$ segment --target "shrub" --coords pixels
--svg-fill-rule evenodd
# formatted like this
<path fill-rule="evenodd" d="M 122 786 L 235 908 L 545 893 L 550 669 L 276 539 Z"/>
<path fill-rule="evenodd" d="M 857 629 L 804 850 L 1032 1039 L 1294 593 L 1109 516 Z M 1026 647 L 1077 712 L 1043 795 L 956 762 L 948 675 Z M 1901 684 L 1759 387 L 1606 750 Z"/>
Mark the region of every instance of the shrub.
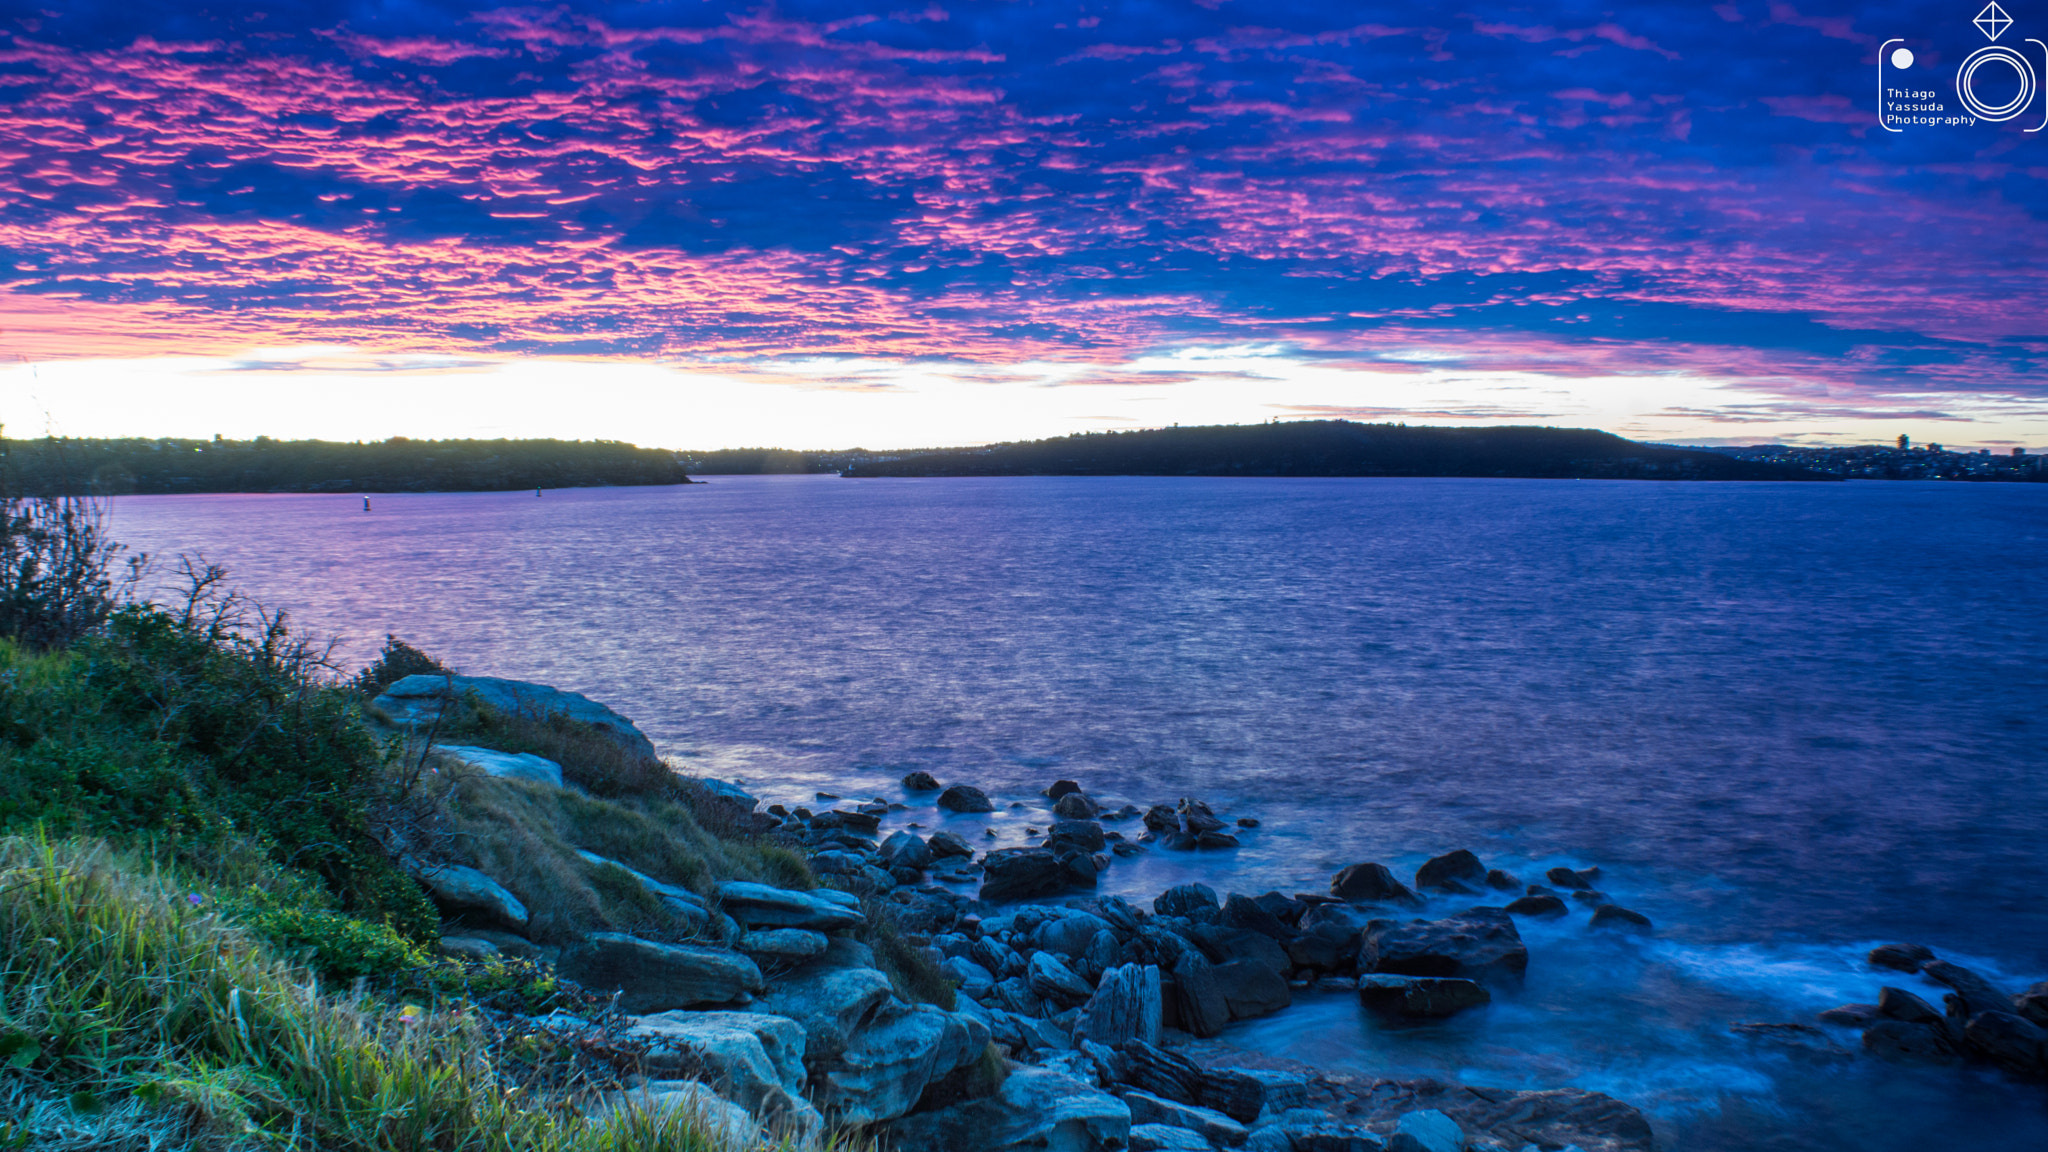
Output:
<path fill-rule="evenodd" d="M 425 653 L 388 633 L 378 659 L 358 673 L 352 682 L 353 689 L 365 699 L 373 698 L 401 679 L 416 674 L 452 674 L 453 670 L 445 667 Z"/>

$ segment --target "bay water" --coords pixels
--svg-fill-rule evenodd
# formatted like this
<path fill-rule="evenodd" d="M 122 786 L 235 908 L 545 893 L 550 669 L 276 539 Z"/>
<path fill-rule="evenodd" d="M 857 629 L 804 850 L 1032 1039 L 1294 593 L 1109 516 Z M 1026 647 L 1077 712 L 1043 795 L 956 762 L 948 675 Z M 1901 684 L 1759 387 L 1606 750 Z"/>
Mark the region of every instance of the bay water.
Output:
<path fill-rule="evenodd" d="M 588 694 L 634 719 L 678 766 L 792 805 L 819 793 L 910 801 L 900 821 L 957 828 L 982 846 L 1019 845 L 1049 819 L 1041 788 L 1069 777 L 1112 805 L 1204 797 L 1223 815 L 1260 820 L 1240 850 L 1118 859 L 1103 888 L 1141 901 L 1189 879 L 1225 892 L 1321 892 L 1342 865 L 1379 859 L 1406 876 L 1425 858 L 1462 847 L 1533 882 L 1551 865 L 1600 866 L 1604 891 L 1656 922 L 1648 940 L 1589 933 L 1582 908 L 1558 924 L 1522 923 L 1532 954 L 1527 986 L 1487 1009 L 1424 1028 L 1386 1028 L 1344 996 L 1307 994 L 1280 1015 L 1233 1026 L 1225 1041 L 1330 1067 L 1520 1088 L 1570 1085 L 1610 1092 L 1646 1110 L 1667 1149 L 2048 1148 L 2048 1093 L 1978 1069 L 1905 1068 L 1746 1038 L 1738 1022 L 1797 1022 L 1895 982 L 1939 1000 L 1939 988 L 1862 964 L 1873 943 L 1914 940 L 2017 989 L 2048 976 L 2048 485 L 1906 483 L 1716 484 L 1431 479 L 1055 478 L 874 480 L 730 476 L 676 488 L 399 495 L 227 495 L 121 498 L 112 515 L 117 538 L 160 557 L 204 552 L 242 589 L 363 665 L 391 632 L 468 673 L 542 681 Z M 896 783 L 912 768 L 986 789 L 999 803 L 993 817 L 942 816 Z M 1472 904 L 1435 899 L 1430 916 Z"/>

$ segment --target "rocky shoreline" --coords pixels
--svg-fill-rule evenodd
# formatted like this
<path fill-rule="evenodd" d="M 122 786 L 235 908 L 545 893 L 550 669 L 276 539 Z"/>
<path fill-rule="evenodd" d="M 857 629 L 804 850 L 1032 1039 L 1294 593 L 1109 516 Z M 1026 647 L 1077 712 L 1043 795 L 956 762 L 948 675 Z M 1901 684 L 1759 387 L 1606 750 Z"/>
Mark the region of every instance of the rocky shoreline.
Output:
<path fill-rule="evenodd" d="M 629 1050 L 637 1077 L 610 1107 L 688 1107 L 713 1117 L 738 1142 L 765 1132 L 806 1144 L 829 1126 L 859 1125 L 899 1152 L 1100 1152 L 1242 1148 L 1266 1152 L 1561 1152 L 1649 1152 L 1656 1144 L 1649 1122 L 1629 1103 L 1575 1088 L 1521 1091 L 1342 1074 L 1235 1050 L 1215 1038 L 1232 1022 L 1283 1012 L 1304 992 L 1355 994 L 1363 1009 L 1418 1026 L 1480 1008 L 1518 986 L 1530 959 L 1516 920 L 1562 918 L 1584 908 L 1588 930 L 1651 933 L 1652 922 L 1599 892 L 1599 869 L 1553 868 L 1532 885 L 1461 849 L 1427 861 L 1408 884 L 1379 862 L 1357 862 L 1332 876 L 1327 893 L 1219 894 L 1199 882 L 1168 888 L 1144 907 L 1093 891 L 1119 855 L 1230 850 L 1258 828 L 1254 817 L 1227 821 L 1199 799 L 1108 811 L 1075 780 L 1006 806 L 1047 817 L 1026 846 L 989 847 L 999 836 L 920 828 L 908 803 L 819 795 L 815 806 L 765 805 L 735 784 L 703 781 L 744 830 L 797 847 L 828 886 L 807 892 L 729 880 L 707 895 L 625 869 L 693 930 L 689 943 L 597 931 L 572 946 L 540 949 L 524 940 L 519 898 L 471 867 L 420 864 L 415 871 L 456 923 L 443 947 L 477 956 L 501 951 L 541 958 L 582 987 L 614 998 L 610 1020 L 559 1013 L 531 1022 L 568 1042 Z M 1942 1011 L 1903 988 L 1823 1015 L 1824 1024 L 1860 1026 L 1866 1051 L 1891 1061 L 1991 1061 L 2021 1076 L 2048 1079 L 2048 984 L 2015 996 L 1921 948 L 1898 944 L 1871 953 L 1873 965 L 1918 973 L 1954 989 Z M 856 934 L 883 921 L 953 985 L 950 1007 L 908 1000 Z M 901 782 L 907 796 L 959 817 L 996 812 L 996 802 L 977 788 L 913 772 Z M 539 787 L 562 787 L 560 770 L 465 747 L 471 765 Z M 1793 1045 L 1833 1046 L 1822 1028 L 1801 1023 L 1746 1026 Z M 646 738 L 605 709 L 594 722 L 624 742 Z M 555 690 L 492 680 L 527 706 Z M 400 682 L 386 712 L 414 716 Z M 558 692 L 585 719 L 602 706 Z"/>

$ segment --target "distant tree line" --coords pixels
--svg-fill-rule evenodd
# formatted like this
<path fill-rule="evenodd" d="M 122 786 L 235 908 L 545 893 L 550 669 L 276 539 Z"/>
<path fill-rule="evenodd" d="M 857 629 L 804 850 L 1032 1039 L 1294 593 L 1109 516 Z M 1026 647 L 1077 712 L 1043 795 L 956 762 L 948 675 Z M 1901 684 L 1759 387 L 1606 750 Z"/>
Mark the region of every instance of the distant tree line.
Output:
<path fill-rule="evenodd" d="M 1335 420 L 1253 425 L 1190 426 L 1127 432 L 1093 433 L 976 448 L 923 451 L 854 463 L 843 474 L 854 477 L 1092 475 L 1472 477 L 1709 480 L 1818 480 L 1827 478 L 1798 467 L 1734 459 L 1711 451 L 1645 445 L 1597 430 L 1522 426 L 1464 428 L 1369 424 Z"/>
<path fill-rule="evenodd" d="M 259 438 L 248 440 L 46 438 L 0 442 L 0 491 L 28 495 L 243 492 L 373 492 L 492 491 L 520 489 L 690 484 L 676 453 L 613 441 L 513 440 L 413 440 L 401 437 L 371 443 Z"/>

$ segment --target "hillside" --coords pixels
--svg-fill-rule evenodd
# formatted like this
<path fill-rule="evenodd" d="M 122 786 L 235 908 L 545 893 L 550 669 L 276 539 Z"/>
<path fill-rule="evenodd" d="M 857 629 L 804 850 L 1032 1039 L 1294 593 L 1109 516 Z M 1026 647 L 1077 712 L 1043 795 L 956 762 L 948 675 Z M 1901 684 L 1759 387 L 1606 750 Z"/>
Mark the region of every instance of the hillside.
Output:
<path fill-rule="evenodd" d="M 126 493 L 499 491 L 534 487 L 555 488 L 690 484 L 674 453 L 612 441 L 516 440 L 412 440 L 401 437 L 376 442 L 284 441 L 260 437 L 253 440 L 117 439 L 50 438 L 5 442 L 4 481 L 9 491 L 38 494 Z"/>
<path fill-rule="evenodd" d="M 1826 478 L 1795 467 L 1736 460 L 1710 451 L 1655 447 L 1594 430 L 1515 426 L 1459 428 L 1359 424 L 1340 420 L 1275 424 L 1182 427 L 1118 433 L 1095 433 L 969 449 L 936 450 L 853 464 L 844 474 L 853 477 L 1089 475 L 1484 477 L 1573 479 L 1814 480 Z"/>

